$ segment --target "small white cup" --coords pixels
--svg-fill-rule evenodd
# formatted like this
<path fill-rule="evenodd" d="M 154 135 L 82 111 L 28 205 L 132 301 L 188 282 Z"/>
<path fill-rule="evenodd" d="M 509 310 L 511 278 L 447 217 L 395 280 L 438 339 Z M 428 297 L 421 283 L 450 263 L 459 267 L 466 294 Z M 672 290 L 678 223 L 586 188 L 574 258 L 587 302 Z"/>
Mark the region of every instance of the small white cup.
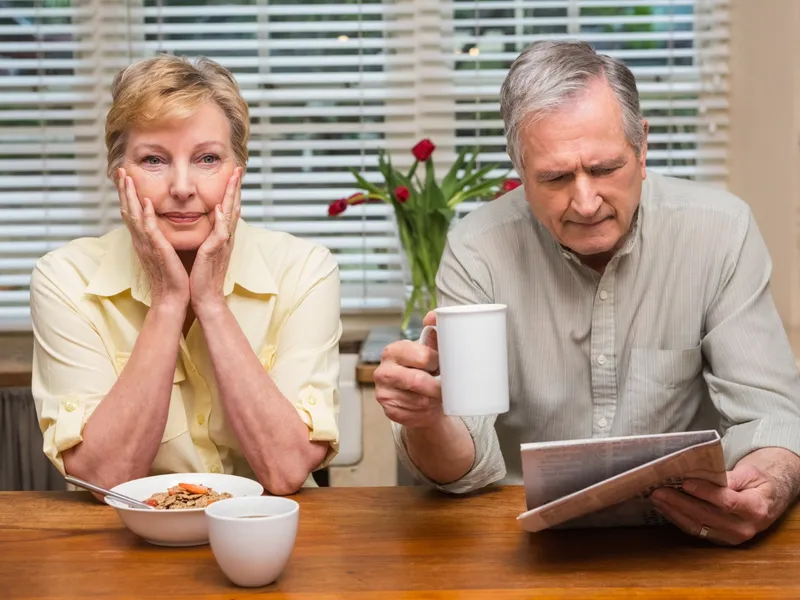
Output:
<path fill-rule="evenodd" d="M 509 411 L 509 397 L 507 343 L 507 306 L 502 304 L 480 304 L 436 308 L 437 325 L 424 327 L 419 342 L 425 344 L 433 330 L 437 330 L 440 375 L 444 413 L 453 416 L 476 416 L 501 414 Z"/>
<path fill-rule="evenodd" d="M 209 541 L 214 556 L 223 573 L 235 584 L 244 587 L 256 587 L 268 585 L 278 578 L 289 559 L 295 542 L 299 516 L 299 504 L 291 499 L 267 496 L 255 497 L 242 497 L 223 500 L 210 505 L 205 512 L 208 521 Z"/>

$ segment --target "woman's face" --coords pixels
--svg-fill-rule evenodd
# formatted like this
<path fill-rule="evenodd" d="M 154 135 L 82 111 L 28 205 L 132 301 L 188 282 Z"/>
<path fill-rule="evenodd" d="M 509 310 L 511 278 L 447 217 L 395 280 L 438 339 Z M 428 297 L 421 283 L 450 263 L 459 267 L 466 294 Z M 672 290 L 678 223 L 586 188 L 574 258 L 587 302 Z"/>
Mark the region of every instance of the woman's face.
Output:
<path fill-rule="evenodd" d="M 222 202 L 227 184 L 236 167 L 230 139 L 230 126 L 222 110 L 214 102 L 206 102 L 189 118 L 165 122 L 145 128 L 132 129 L 128 134 L 123 166 L 133 181 L 140 203 L 147 197 L 152 203 L 160 229 L 176 251 L 193 251 L 198 249 L 214 228 L 214 207 Z"/>

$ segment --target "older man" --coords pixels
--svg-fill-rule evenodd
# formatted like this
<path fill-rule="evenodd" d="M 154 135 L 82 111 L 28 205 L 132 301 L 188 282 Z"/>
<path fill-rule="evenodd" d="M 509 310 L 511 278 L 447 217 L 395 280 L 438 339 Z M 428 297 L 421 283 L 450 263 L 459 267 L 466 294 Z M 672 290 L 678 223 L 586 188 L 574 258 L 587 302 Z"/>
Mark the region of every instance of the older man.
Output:
<path fill-rule="evenodd" d="M 646 171 L 647 123 L 642 117 L 635 79 L 625 64 L 597 53 L 585 43 L 545 43 L 534 43 L 517 58 L 503 84 L 501 102 L 509 153 L 525 185 L 476 211 L 452 230 L 437 278 L 441 304 L 503 303 L 508 305 L 511 411 L 497 418 L 454 418 L 442 413 L 436 348 L 405 341 L 389 345 L 375 374 L 377 397 L 393 424 L 402 461 L 419 479 L 446 491 L 462 494 L 494 482 L 521 483 L 520 444 L 525 442 L 658 433 L 713 428 L 724 430 L 723 445 L 729 470 L 726 489 L 700 480 L 687 480 L 684 493 L 664 487 L 652 495 L 655 506 L 683 531 L 722 544 L 738 544 L 768 527 L 798 496 L 800 477 L 800 378 L 769 290 L 770 258 L 748 206 L 726 191 Z"/>

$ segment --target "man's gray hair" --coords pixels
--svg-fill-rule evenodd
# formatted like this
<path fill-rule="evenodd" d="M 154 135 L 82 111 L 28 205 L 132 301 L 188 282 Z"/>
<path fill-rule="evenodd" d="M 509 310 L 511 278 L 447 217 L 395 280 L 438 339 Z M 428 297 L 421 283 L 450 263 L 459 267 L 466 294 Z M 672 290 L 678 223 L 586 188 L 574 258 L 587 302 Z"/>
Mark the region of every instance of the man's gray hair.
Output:
<path fill-rule="evenodd" d="M 591 83 L 599 79 L 607 81 L 619 101 L 622 111 L 623 129 L 627 139 L 637 156 L 641 155 L 644 142 L 644 132 L 638 91 L 635 79 L 629 68 L 622 61 L 597 53 L 588 43 L 573 41 L 543 41 L 531 44 L 517 58 L 512 65 L 501 89 L 501 112 L 504 123 L 509 155 L 517 171 L 522 175 L 523 163 L 521 133 L 525 126 L 567 105 Z"/>

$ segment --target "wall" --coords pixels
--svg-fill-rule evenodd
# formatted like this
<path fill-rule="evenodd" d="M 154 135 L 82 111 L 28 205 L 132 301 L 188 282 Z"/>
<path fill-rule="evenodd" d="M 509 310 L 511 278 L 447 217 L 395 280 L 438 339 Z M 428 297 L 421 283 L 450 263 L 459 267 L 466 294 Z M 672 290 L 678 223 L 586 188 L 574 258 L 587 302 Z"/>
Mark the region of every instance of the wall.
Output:
<path fill-rule="evenodd" d="M 800 327 L 800 246 L 799 215 L 800 201 L 800 2 L 792 0 L 731 0 L 731 71 L 729 171 L 729 188 L 750 204 L 773 259 L 772 291 L 779 311 L 787 328 Z"/>

